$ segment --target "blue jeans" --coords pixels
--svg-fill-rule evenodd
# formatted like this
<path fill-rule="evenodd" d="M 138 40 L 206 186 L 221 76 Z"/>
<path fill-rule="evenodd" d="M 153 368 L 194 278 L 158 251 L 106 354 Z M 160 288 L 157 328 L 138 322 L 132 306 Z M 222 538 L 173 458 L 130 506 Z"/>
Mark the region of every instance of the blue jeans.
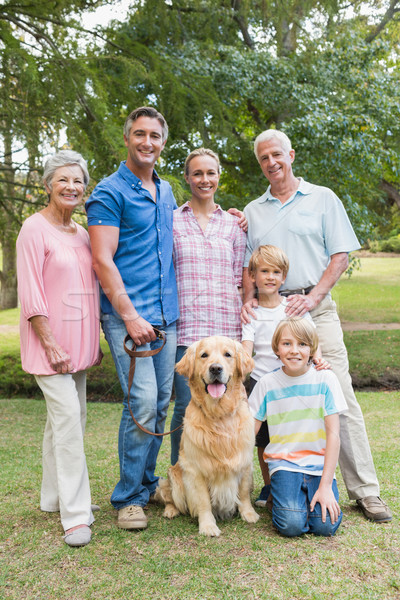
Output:
<path fill-rule="evenodd" d="M 174 410 L 171 422 L 171 431 L 183 423 L 184 414 L 191 398 L 191 394 L 187 378 L 175 372 L 174 378 L 175 396 Z M 171 434 L 171 464 L 174 465 L 178 459 L 180 442 L 182 433 L 182 428 Z M 180 361 L 184 354 L 188 346 L 178 346 L 176 353 L 176 364 Z"/>
<path fill-rule="evenodd" d="M 124 396 L 118 443 L 120 470 L 120 479 L 111 495 L 111 503 L 117 509 L 132 505 L 145 506 L 157 486 L 158 479 L 155 475 L 156 462 L 162 439 L 142 432 L 134 423 L 129 412 L 127 401 L 130 358 L 124 349 L 123 342 L 127 332 L 124 322 L 115 315 L 108 314 L 102 316 L 102 326 L 113 357 L 119 379 Z M 172 390 L 176 345 L 176 324 L 166 327 L 158 327 L 166 332 L 167 341 L 162 351 L 152 357 L 141 357 L 136 359 L 136 368 L 130 396 L 130 404 L 134 415 L 140 424 L 152 431 L 163 433 Z M 162 342 L 158 339 L 148 344 L 138 347 L 139 351 L 158 348 Z"/>
<path fill-rule="evenodd" d="M 326 523 L 322 522 L 320 503 L 315 504 L 314 511 L 310 513 L 310 503 L 319 486 L 321 477 L 302 473 L 280 470 L 273 473 L 271 480 L 271 491 L 273 499 L 272 520 L 274 525 L 282 535 L 290 537 L 299 536 L 305 533 L 312 533 L 316 535 L 327 536 L 334 535 L 342 520 L 341 512 L 337 522 L 333 524 L 327 512 Z M 332 487 L 334 495 L 338 502 L 339 496 L 336 480 L 333 480 Z"/>

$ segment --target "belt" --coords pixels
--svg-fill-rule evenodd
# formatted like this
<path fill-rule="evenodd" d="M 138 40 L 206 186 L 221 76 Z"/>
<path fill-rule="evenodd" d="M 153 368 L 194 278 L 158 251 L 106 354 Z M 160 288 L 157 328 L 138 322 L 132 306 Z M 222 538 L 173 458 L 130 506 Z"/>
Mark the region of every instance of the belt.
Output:
<path fill-rule="evenodd" d="M 307 295 L 312 291 L 315 286 L 308 286 L 310 287 L 293 290 L 287 291 L 289 290 L 281 291 L 279 292 L 281 296 L 288 297 L 288 296 L 297 294 L 302 295 Z"/>

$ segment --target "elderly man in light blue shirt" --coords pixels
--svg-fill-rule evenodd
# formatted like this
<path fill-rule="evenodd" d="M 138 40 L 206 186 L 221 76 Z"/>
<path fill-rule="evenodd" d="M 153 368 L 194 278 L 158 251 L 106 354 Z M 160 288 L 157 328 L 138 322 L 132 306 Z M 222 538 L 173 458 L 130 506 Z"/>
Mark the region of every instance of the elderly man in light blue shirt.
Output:
<path fill-rule="evenodd" d="M 262 171 L 271 185 L 263 195 L 246 206 L 244 212 L 248 222 L 247 250 L 245 259 L 243 279 L 245 302 L 242 312 L 242 321 L 248 322 L 247 314 L 257 303 L 254 284 L 248 275 L 247 268 L 251 254 L 259 245 L 270 244 L 283 248 L 289 259 L 289 272 L 280 294 L 288 297 L 288 306 L 286 310 L 288 316 L 302 316 L 309 310 L 316 326 L 323 355 L 330 363 L 339 380 L 349 408 L 348 412 L 340 417 L 340 430 L 341 446 L 339 463 L 350 499 L 355 499 L 366 517 L 376 522 L 385 522 L 392 519 L 391 511 L 379 496 L 379 488 L 361 409 L 356 399 L 348 370 L 348 360 L 341 327 L 335 304 L 331 297 L 330 291 L 348 266 L 348 253 L 360 247 L 341 201 L 330 189 L 312 184 L 294 176 L 292 166 L 295 156 L 290 140 L 284 133 L 276 130 L 266 130 L 255 139 L 254 150 Z"/>

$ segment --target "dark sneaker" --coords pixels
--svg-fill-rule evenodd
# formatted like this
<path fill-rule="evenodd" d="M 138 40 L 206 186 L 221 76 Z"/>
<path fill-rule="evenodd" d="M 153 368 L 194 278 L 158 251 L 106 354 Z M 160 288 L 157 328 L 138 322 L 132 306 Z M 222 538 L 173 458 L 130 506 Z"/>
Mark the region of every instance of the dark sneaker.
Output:
<path fill-rule="evenodd" d="M 392 513 L 387 504 L 379 497 L 373 496 L 369 496 L 362 499 L 356 500 L 357 504 L 361 509 L 367 519 L 377 522 L 387 522 L 392 520 Z"/>
<path fill-rule="evenodd" d="M 268 500 L 270 496 L 271 486 L 269 485 L 265 485 L 262 489 L 259 496 L 256 500 L 255 502 L 255 506 L 265 508 L 267 505 Z"/>

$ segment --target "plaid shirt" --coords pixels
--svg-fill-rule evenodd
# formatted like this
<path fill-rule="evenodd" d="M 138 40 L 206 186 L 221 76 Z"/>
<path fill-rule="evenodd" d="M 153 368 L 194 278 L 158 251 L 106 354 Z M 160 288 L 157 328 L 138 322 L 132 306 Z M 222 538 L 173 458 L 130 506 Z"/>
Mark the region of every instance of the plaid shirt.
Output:
<path fill-rule="evenodd" d="M 221 335 L 240 340 L 241 334 L 240 312 L 242 303 L 238 289 L 242 284 L 242 270 L 247 236 L 237 224 L 237 219 L 217 206 L 205 230 L 202 230 L 190 206 L 186 204 L 174 211 L 173 230 L 173 257 L 177 281 L 180 315 L 177 325 L 178 345 L 187 346 L 200 339 L 213 335 Z"/>

